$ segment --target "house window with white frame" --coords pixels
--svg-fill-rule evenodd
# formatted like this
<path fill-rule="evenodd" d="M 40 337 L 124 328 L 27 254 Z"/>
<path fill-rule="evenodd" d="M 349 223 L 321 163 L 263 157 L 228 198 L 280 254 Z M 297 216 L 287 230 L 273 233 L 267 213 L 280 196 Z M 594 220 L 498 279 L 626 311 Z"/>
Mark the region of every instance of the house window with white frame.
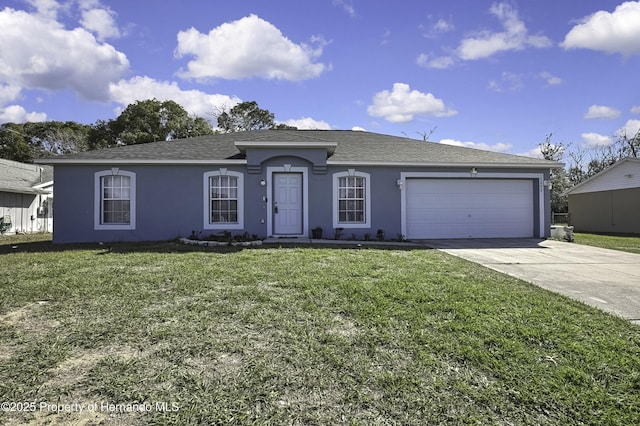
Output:
<path fill-rule="evenodd" d="M 222 169 L 219 171 L 207 172 L 204 176 L 205 204 L 205 214 L 204 229 L 242 229 L 243 225 L 243 174 L 236 172 L 232 172 Z"/>
<path fill-rule="evenodd" d="M 333 217 L 334 227 L 357 228 L 363 228 L 370 227 L 370 177 L 368 173 L 356 172 L 354 169 L 347 172 L 338 173 L 334 174 L 334 212 Z"/>
<path fill-rule="evenodd" d="M 210 223 L 238 223 L 238 181 L 237 177 L 231 176 L 212 176 L 210 179 L 211 203 L 210 210 Z"/>
<path fill-rule="evenodd" d="M 121 170 L 115 168 L 111 170 L 98 172 L 95 174 L 94 215 L 94 228 L 98 230 L 124 230 L 135 229 L 135 173 Z"/>

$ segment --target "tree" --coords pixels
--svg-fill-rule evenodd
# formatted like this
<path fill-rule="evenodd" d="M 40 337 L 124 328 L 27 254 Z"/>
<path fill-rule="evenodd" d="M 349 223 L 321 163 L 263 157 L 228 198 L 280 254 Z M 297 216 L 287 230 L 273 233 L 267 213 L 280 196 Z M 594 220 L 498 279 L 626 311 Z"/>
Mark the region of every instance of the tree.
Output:
<path fill-rule="evenodd" d="M 564 213 L 568 212 L 568 201 L 566 196 L 560 195 L 569 188 L 569 180 L 565 168 L 552 169 L 550 181 L 551 185 L 551 210 L 555 213 Z M 539 144 L 540 151 L 544 159 L 559 162 L 561 162 L 568 147 L 561 143 L 555 144 L 551 142 L 552 134 L 550 133 L 545 137 L 545 141 Z"/>
<path fill-rule="evenodd" d="M 265 109 L 261 109 L 255 101 L 240 103 L 230 109 L 228 113 L 225 111 L 218 115 L 217 120 L 218 126 L 224 133 L 276 128 L 274 118 L 274 114 Z"/>
<path fill-rule="evenodd" d="M 79 152 L 89 149 L 88 138 L 90 126 L 71 121 L 63 122 L 53 121 L 45 122 L 29 122 L 22 124 L 6 123 L 0 126 L 0 157 L 23 162 L 31 162 L 35 158 Z"/>
<path fill-rule="evenodd" d="M 56 121 L 46 121 L 48 122 L 25 123 L 23 127 L 26 135 L 30 136 L 30 142 L 35 156 L 39 157 L 65 154 L 85 151 L 89 148 L 88 143 L 88 135 L 90 126 L 71 121 L 64 122 Z"/>
<path fill-rule="evenodd" d="M 113 120 L 98 120 L 92 125 L 90 127 L 88 134 L 88 145 L 90 150 L 101 149 L 117 145 L 117 134 L 115 133 Z"/>
<path fill-rule="evenodd" d="M 212 134 L 213 130 L 206 120 L 189 115 L 183 107 L 171 100 L 162 102 L 155 99 L 134 102 L 127 106 L 114 122 L 106 126 L 102 122 L 97 126 L 93 136 L 101 134 L 108 138 L 104 142 L 108 145 L 113 144 L 112 138 L 116 139 L 114 143 L 127 145 L 145 143 Z M 93 145 L 100 144 L 94 140 Z"/>
<path fill-rule="evenodd" d="M 568 179 L 572 185 L 576 185 L 591 177 L 612 165 L 623 158 L 632 157 L 636 158 L 640 157 L 640 129 L 633 137 L 629 137 L 625 131 L 616 135 L 614 141 L 609 145 L 601 146 L 591 149 L 581 148 L 572 151 L 568 153 L 572 163 L 569 168 Z"/>
<path fill-rule="evenodd" d="M 5 123 L 0 126 L 0 158 L 21 162 L 32 162 L 34 157 L 33 152 L 29 143 L 28 138 L 23 132 L 23 124 Z"/>

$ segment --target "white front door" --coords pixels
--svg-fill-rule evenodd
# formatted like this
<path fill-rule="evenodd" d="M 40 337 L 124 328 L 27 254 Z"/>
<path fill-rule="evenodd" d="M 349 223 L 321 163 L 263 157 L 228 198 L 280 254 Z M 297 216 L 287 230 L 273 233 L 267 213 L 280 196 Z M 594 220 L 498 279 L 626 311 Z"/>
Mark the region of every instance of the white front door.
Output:
<path fill-rule="evenodd" d="M 303 232 L 303 212 L 302 173 L 274 173 L 273 176 L 273 202 L 272 206 L 273 212 L 273 234 L 278 235 L 301 235 Z"/>

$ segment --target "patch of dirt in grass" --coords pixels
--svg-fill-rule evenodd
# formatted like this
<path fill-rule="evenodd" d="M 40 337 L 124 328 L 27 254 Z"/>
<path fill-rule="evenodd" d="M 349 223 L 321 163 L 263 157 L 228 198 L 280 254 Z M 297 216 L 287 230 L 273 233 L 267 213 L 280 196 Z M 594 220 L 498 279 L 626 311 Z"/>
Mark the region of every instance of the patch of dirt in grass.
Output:
<path fill-rule="evenodd" d="M 93 425 L 104 424 L 109 417 L 109 411 L 100 409 L 101 402 L 90 395 L 86 389 L 86 376 L 97 363 L 108 356 L 113 356 L 128 359 L 139 356 L 144 356 L 144 353 L 129 347 L 108 347 L 100 350 L 94 350 L 76 351 L 50 371 L 50 379 L 40 386 L 36 400 L 36 411 L 30 412 L 9 413 L 9 418 L 5 419 L 7 425 L 28 425 L 33 426 L 48 425 L 52 426 L 73 425 Z M 96 410 L 90 409 L 94 404 L 98 404 Z"/>
<path fill-rule="evenodd" d="M 350 339 L 356 337 L 360 332 L 357 326 L 353 321 L 348 318 L 338 314 L 333 317 L 334 325 L 328 331 L 329 334 L 331 334 Z"/>
<path fill-rule="evenodd" d="M 50 302 L 44 301 L 38 301 L 40 302 L 31 303 L 8 312 L 0 316 L 0 322 L 10 326 L 14 326 L 27 331 L 46 331 L 54 329 L 59 326 L 59 322 L 54 320 L 46 321 L 39 317 L 39 311 Z"/>

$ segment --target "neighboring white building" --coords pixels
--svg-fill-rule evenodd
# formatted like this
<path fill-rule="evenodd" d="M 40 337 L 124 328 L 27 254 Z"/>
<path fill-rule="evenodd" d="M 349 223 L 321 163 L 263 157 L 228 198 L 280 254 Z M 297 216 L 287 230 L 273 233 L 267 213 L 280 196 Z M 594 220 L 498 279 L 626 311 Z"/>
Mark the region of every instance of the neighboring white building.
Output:
<path fill-rule="evenodd" d="M 53 232 L 53 168 L 49 166 L 27 164 L 4 159 L 0 159 L 0 232 L 7 234 L 43 232 Z"/>
<path fill-rule="evenodd" d="M 623 234 L 627 233 L 640 234 L 640 158 L 626 158 L 619 161 L 595 175 L 565 192 L 568 197 L 570 225 L 574 226 L 575 231 L 580 232 L 613 233 Z"/>

